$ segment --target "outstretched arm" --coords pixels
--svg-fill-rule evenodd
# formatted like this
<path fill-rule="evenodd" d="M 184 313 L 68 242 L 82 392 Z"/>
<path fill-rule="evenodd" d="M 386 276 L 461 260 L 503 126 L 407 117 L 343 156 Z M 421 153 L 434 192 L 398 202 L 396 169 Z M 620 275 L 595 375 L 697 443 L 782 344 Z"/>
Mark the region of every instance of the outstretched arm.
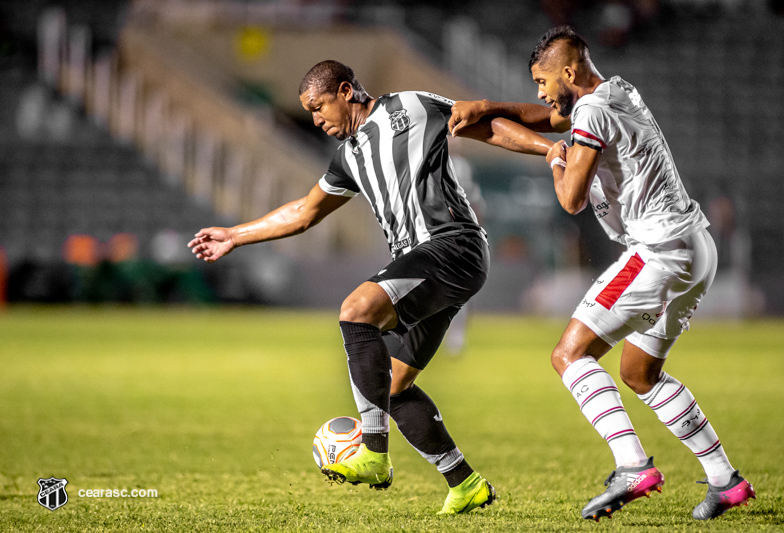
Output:
<path fill-rule="evenodd" d="M 458 136 L 458 132 L 464 127 L 472 125 L 483 117 L 503 117 L 523 125 L 534 131 L 549 133 L 562 133 L 568 131 L 571 125 L 569 117 L 562 117 L 552 108 L 538 104 L 506 102 L 496 102 L 485 100 L 477 101 L 456 101 L 452 108 L 452 114 L 448 127 L 454 136 Z"/>
<path fill-rule="evenodd" d="M 553 144 L 552 141 L 519 124 L 503 118 L 492 118 L 486 117 L 470 125 L 459 128 L 457 135 L 453 135 L 477 140 L 512 151 L 520 153 L 539 155 L 546 155 Z"/>
<path fill-rule="evenodd" d="M 257 220 L 229 228 L 215 227 L 201 229 L 188 244 L 197 257 L 211 263 L 230 253 L 234 248 L 244 245 L 289 237 L 303 232 L 315 225 L 348 201 L 350 197 L 326 194 L 317 183 L 311 190 L 307 196 L 284 205 Z"/>

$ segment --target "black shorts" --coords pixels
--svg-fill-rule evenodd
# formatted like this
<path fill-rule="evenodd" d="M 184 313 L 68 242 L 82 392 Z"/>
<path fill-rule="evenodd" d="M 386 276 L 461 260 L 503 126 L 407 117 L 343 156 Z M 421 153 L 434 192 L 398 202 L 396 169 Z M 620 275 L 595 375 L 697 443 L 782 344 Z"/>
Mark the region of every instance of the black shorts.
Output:
<path fill-rule="evenodd" d="M 435 238 L 417 246 L 410 252 L 396 259 L 369 280 L 382 286 L 392 300 L 398 316 L 398 327 L 384 333 L 384 338 L 392 357 L 418 369 L 424 369 L 435 354 L 454 316 L 467 301 L 480 290 L 486 279 L 489 266 L 489 250 L 485 238 L 476 231 L 466 231 L 459 234 Z"/>

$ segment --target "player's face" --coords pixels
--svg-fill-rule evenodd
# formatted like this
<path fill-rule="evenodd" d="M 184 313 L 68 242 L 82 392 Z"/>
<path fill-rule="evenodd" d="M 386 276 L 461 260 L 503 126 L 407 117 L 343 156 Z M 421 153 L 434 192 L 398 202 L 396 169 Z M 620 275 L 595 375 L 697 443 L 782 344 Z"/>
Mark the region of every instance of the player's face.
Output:
<path fill-rule="evenodd" d="M 351 134 L 350 127 L 350 105 L 340 93 L 334 94 L 318 93 L 316 89 L 310 88 L 299 97 L 303 106 L 311 115 L 315 126 L 319 127 L 328 135 L 333 136 L 342 141 L 348 138 Z"/>
<path fill-rule="evenodd" d="M 557 111 L 560 116 L 565 117 L 570 116 L 576 101 L 575 94 L 565 85 L 558 71 L 545 70 L 541 68 L 538 63 L 533 65 L 531 70 L 533 78 L 538 87 L 538 98 L 542 99 L 549 105 Z"/>

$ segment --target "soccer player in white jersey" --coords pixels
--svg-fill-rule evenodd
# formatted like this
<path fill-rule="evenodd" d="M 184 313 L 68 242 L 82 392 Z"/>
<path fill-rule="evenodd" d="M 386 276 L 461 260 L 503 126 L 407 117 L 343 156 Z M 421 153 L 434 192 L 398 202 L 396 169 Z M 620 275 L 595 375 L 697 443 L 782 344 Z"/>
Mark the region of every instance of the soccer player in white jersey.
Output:
<path fill-rule="evenodd" d="M 463 513 L 492 503 L 496 496 L 493 487 L 469 466 L 447 431 L 437 406 L 414 382 L 436 352 L 453 316 L 485 282 L 488 265 L 487 240 L 457 180 L 448 152 L 447 127 L 453 101 L 431 93 L 401 92 L 374 98 L 366 93 L 350 68 L 336 61 L 324 61 L 314 66 L 303 79 L 299 89 L 301 104 L 312 116 L 315 125 L 342 142 L 327 171 L 306 197 L 282 206 L 258 220 L 230 228 L 211 227 L 200 230 L 189 244 L 196 256 L 212 263 L 236 247 L 291 236 L 307 230 L 361 192 L 365 196 L 387 237 L 393 261 L 350 294 L 342 304 L 339 317 L 353 394 L 363 422 L 363 442 L 358 453 L 341 463 L 325 466 L 322 471 L 331 481 L 368 484 L 373 488 L 386 489 L 392 482 L 393 472 L 388 451 L 389 418 L 390 414 L 407 441 L 445 476 L 450 489 L 440 514 Z M 505 119 L 480 122 L 468 130 L 470 136 L 499 146 L 512 137 L 518 140 L 513 150 L 546 155 L 553 142 Z"/>
<path fill-rule="evenodd" d="M 539 95 L 549 106 L 487 102 L 457 102 L 449 126 L 456 136 L 461 128 L 484 116 L 506 116 L 539 131 L 565 131 L 571 125 L 572 147 L 557 142 L 547 155 L 558 199 L 565 211 L 575 215 L 590 205 L 609 237 L 627 246 L 627 251 L 597 279 L 579 304 L 552 355 L 552 363 L 587 419 L 609 444 L 617 467 L 608 479 L 606 491 L 592 499 L 582 511 L 583 518 L 599 520 L 633 500 L 661 488 L 665 478 L 644 451 L 625 410 L 613 378 L 596 362 L 623 338 L 620 378 L 698 458 L 706 472 L 709 487 L 705 500 L 693 508 L 692 517 L 702 520 L 716 517 L 756 496 L 753 487 L 731 466 L 718 437 L 688 388 L 662 370 L 666 357 L 713 281 L 717 260 L 716 248 L 706 228 L 709 224 L 699 207 L 687 194 L 661 131 L 637 90 L 618 76 L 605 80 L 592 63 L 587 45 L 571 28 L 563 26 L 551 29 L 536 46 L 529 64 Z"/>

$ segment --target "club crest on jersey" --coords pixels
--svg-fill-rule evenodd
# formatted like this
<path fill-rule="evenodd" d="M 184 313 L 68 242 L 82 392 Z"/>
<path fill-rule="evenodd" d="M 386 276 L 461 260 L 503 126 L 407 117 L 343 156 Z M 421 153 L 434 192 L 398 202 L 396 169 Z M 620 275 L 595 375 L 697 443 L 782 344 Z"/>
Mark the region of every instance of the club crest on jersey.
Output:
<path fill-rule="evenodd" d="M 402 132 L 409 128 L 410 124 L 410 118 L 407 116 L 405 108 L 401 110 L 395 111 L 388 116 L 390 120 L 392 129 L 397 132 Z"/>
<path fill-rule="evenodd" d="M 64 487 L 69 483 L 65 478 L 61 479 L 51 477 L 47 479 L 40 478 L 38 482 L 40 489 L 37 497 L 38 503 L 49 510 L 53 511 L 61 507 L 67 503 L 68 497 Z"/>

